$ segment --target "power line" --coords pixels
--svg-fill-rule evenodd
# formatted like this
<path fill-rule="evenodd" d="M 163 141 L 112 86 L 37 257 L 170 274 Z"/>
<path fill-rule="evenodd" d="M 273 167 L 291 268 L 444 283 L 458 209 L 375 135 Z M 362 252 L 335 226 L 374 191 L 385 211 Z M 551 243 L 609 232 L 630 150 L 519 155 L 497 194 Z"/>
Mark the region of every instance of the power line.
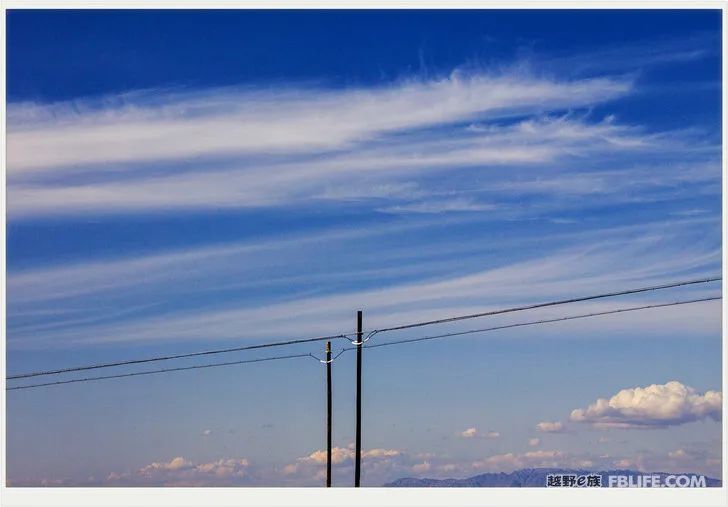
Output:
<path fill-rule="evenodd" d="M 138 359 L 68 368 L 27 373 L 14 375 L 6 377 L 7 380 L 11 380 L 41 376 L 67 373 L 81 371 L 137 364 L 163 361 L 186 358 L 235 352 L 241 351 L 307 343 L 334 339 L 339 338 L 348 338 L 349 335 L 340 334 L 342 335 L 336 335 L 269 343 L 214 350 L 181 354 Z"/>
<path fill-rule="evenodd" d="M 459 336 L 478 333 L 483 333 L 512 328 L 538 325 L 627 312 L 705 302 L 722 299 L 721 295 L 704 298 L 624 308 L 606 311 L 519 323 L 429 336 L 388 342 L 371 345 L 365 345 L 366 348 L 373 348 L 411 343 L 429 340 Z M 293 358 L 310 357 L 325 364 L 329 364 L 310 353 L 236 361 L 145 371 L 114 375 L 91 377 L 5 388 L 7 391 L 93 381 L 181 371 L 236 365 Z M 345 352 L 356 349 L 356 347 L 349 347 L 341 350 L 331 361 L 336 359 Z"/>
<path fill-rule="evenodd" d="M 708 283 L 721 280 L 721 277 L 711 277 L 713 278 L 698 279 L 626 290 L 595 295 L 541 303 L 485 312 L 426 321 L 378 329 L 371 331 L 371 335 L 384 332 L 407 329 L 476 318 L 520 311 L 567 304 L 605 298 L 646 292 L 696 284 Z"/>
<path fill-rule="evenodd" d="M 716 296 L 691 300 L 624 308 L 614 310 L 548 319 L 519 323 L 505 325 L 443 334 L 381 343 L 364 346 L 367 348 L 373 348 L 417 342 L 429 340 L 459 336 L 478 333 L 482 333 L 512 328 L 538 325 L 586 318 L 642 310 L 682 305 L 723 299 L 722 296 Z M 355 350 L 354 346 L 344 349 L 344 351 Z"/>
<path fill-rule="evenodd" d="M 90 377 L 52 382 L 12 387 L 6 388 L 6 391 L 26 389 L 74 383 L 94 381 L 138 376 L 181 371 L 245 364 L 303 357 L 315 357 L 310 354 L 297 354 L 295 355 L 278 356 L 246 360 L 199 365 L 154 370 L 113 375 Z"/>
<path fill-rule="evenodd" d="M 583 297 L 552 301 L 473 314 L 456 316 L 435 320 L 420 322 L 373 330 L 369 333 L 365 341 L 375 334 L 392 331 L 419 327 L 514 312 L 605 298 L 646 292 L 697 284 L 707 283 L 721 280 L 721 277 L 708 278 L 683 281 L 654 286 L 644 287 Z M 18 374 L 6 377 L 6 380 L 11 380 L 41 376 L 60 374 L 97 369 L 194 357 L 219 354 L 266 348 L 308 343 L 343 338 L 347 339 L 355 333 L 350 333 L 268 343 L 213 350 L 114 362 Z"/>

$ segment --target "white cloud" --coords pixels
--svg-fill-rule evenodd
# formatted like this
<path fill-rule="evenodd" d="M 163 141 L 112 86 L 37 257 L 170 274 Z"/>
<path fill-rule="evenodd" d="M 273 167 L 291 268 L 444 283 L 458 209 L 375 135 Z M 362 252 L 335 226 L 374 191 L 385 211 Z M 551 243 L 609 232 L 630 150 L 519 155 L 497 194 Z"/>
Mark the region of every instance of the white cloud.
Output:
<path fill-rule="evenodd" d="M 393 449 L 371 449 L 362 451 L 362 459 L 366 459 L 370 458 L 375 459 L 386 458 L 390 458 L 395 457 L 401 455 L 401 451 Z"/>
<path fill-rule="evenodd" d="M 540 445 L 541 441 L 539 438 L 532 438 L 528 440 L 528 445 L 534 447 Z"/>
<path fill-rule="evenodd" d="M 247 459 L 222 459 L 215 462 L 196 465 L 196 470 L 202 473 L 213 474 L 219 477 L 232 477 L 230 476 L 244 477 L 249 463 Z"/>
<path fill-rule="evenodd" d="M 565 108 L 576 109 L 620 97 L 632 89 L 623 79 L 549 80 L 522 73 L 464 75 L 456 73 L 449 78 L 407 82 L 379 88 L 334 91 L 317 89 L 259 91 L 207 90 L 180 95 L 159 90 L 94 104 L 81 100 L 70 103 L 38 105 L 11 105 L 8 139 L 8 212 L 11 219 L 59 213 L 82 214 L 130 213 L 159 210 L 318 206 L 329 201 L 356 201 L 388 213 L 437 214 L 452 212 L 509 212 L 497 200 L 520 193 L 597 193 L 628 197 L 637 187 L 660 185 L 653 177 L 634 182 L 639 172 L 630 163 L 629 182 L 625 187 L 623 170 L 584 171 L 584 161 L 607 152 L 610 157 L 643 151 L 703 154 L 686 162 L 699 164 L 710 158 L 712 180 L 719 182 L 719 146 L 706 145 L 694 131 L 651 133 L 641 128 L 574 114 L 558 116 Z M 449 189 L 431 180 L 434 175 L 464 174 L 470 168 L 480 174 L 457 185 L 457 178 L 447 177 Z M 688 175 L 675 161 L 668 167 L 660 166 L 660 180 Z M 565 178 L 560 169 L 579 159 L 578 172 Z M 505 167 L 530 170 L 511 179 Z M 472 190 L 479 188 L 497 199 L 481 199 Z M 516 114 L 527 119 L 511 122 L 503 119 Z"/>
<path fill-rule="evenodd" d="M 427 135 L 421 140 L 416 135 L 382 143 L 381 147 L 359 147 L 342 152 L 312 154 L 305 158 L 280 161 L 280 157 L 258 157 L 253 161 L 228 160 L 214 164 L 198 161 L 185 170 L 172 171 L 150 168 L 134 168 L 122 173 L 112 171 L 99 176 L 97 168 L 91 174 L 95 180 L 77 183 L 80 169 L 61 169 L 69 178 L 48 179 L 34 174 L 11 175 L 9 182 L 9 213 L 12 218 L 53 213 L 113 213 L 151 210 L 245 208 L 318 204 L 325 200 L 352 200 L 351 191 L 341 193 L 340 187 L 363 189 L 357 200 L 372 202 L 374 209 L 403 213 L 440 213 L 450 211 L 491 211 L 497 209 L 497 204 L 445 192 L 431 185 L 420 187 L 414 179 L 473 168 L 494 168 L 493 175 L 503 177 L 497 168 L 504 166 L 536 168 L 535 164 L 600 153 L 620 151 L 689 149 L 681 138 L 660 139 L 625 127 L 560 118 L 494 126 L 477 133 L 457 129 L 439 140 Z M 619 171 L 600 186 L 605 189 L 622 175 Z M 400 202 L 391 206 L 381 206 L 384 197 Z M 540 185 L 541 191 L 550 189 L 547 181 Z M 420 189 L 415 192 L 402 191 L 408 186 Z M 496 191 L 499 183 L 491 181 L 491 189 Z M 469 183 L 464 189 L 472 192 L 473 185 Z M 524 192 L 532 191 L 526 185 Z"/>
<path fill-rule="evenodd" d="M 694 389 L 677 381 L 671 381 L 664 384 L 653 384 L 649 386 L 624 389 L 608 399 L 600 398 L 585 409 L 574 409 L 570 417 L 572 421 L 592 424 L 598 427 L 634 428 L 655 428 L 678 425 L 704 419 L 720 420 L 722 407 L 722 392 L 709 390 L 701 394 Z"/>
<path fill-rule="evenodd" d="M 369 459 L 373 460 L 393 458 L 401 455 L 401 451 L 393 449 L 389 449 L 373 448 L 375 449 L 362 450 L 362 460 Z M 351 447 L 341 448 L 343 447 L 332 447 L 332 464 L 352 463 L 355 457 L 355 450 Z M 314 451 L 309 455 L 298 459 L 298 463 L 307 463 L 319 465 L 325 465 L 327 461 L 327 451 L 324 449 Z"/>
<path fill-rule="evenodd" d="M 512 452 L 487 456 L 474 461 L 450 456 L 442 456 L 428 452 L 411 455 L 404 451 L 391 449 L 380 449 L 373 453 L 364 451 L 362 460 L 363 476 L 369 485 L 379 485 L 399 478 L 415 476 L 424 476 L 436 478 L 457 477 L 463 478 L 486 472 L 509 472 L 517 469 L 542 467 L 589 468 L 596 463 L 609 467 L 612 461 L 601 460 L 588 455 L 571 453 L 558 450 L 533 450 L 522 453 Z M 306 485 L 320 485 L 323 478 L 321 472 L 325 466 L 325 451 L 321 450 L 312 453 L 280 469 L 280 473 L 288 484 Z M 350 481 L 353 464 L 353 448 L 335 448 L 339 457 L 333 460 L 335 481 Z"/>
<path fill-rule="evenodd" d="M 409 82 L 384 88 L 335 91 L 309 89 L 266 92 L 211 90 L 184 95 L 167 94 L 163 100 L 153 97 L 129 97 L 123 107 L 98 107 L 81 101 L 48 105 L 11 105 L 8 139 L 8 167 L 10 172 L 40 170 L 58 166 L 181 159 L 223 154 L 296 153 L 337 149 L 393 132 L 467 120 L 477 115 L 502 115 L 554 108 L 582 106 L 618 97 L 630 89 L 629 83 L 606 79 L 559 82 L 524 76 L 495 76 L 454 74 L 447 78 L 422 82 Z"/>
<path fill-rule="evenodd" d="M 614 456 L 556 450 L 533 450 L 520 453 L 512 452 L 490 455 L 473 461 L 462 457 L 442 456 L 429 452 L 422 452 L 412 456 L 402 450 L 382 448 L 364 450 L 362 465 L 364 484 L 368 486 L 378 486 L 396 479 L 414 475 L 441 478 L 451 477 L 464 478 L 487 472 L 506 472 L 526 468 L 552 467 L 569 469 L 604 470 L 623 468 L 650 472 L 663 471 L 678 473 L 703 473 L 712 477 L 720 476 L 721 462 L 719 444 L 703 448 L 687 447 L 664 453 L 645 452 Z M 21 486 L 55 485 L 62 486 L 273 486 L 321 486 L 325 478 L 325 451 L 317 450 L 284 466 L 255 468 L 245 459 L 225 458 L 208 462 L 198 463 L 180 456 L 169 460 L 151 463 L 133 472 L 113 472 L 103 481 L 90 478 L 79 480 L 57 477 L 31 480 L 11 478 L 12 483 Z M 334 447 L 334 485 L 349 485 L 353 470 L 353 447 Z"/>
<path fill-rule="evenodd" d="M 464 438 L 474 438 L 478 436 L 478 432 L 477 428 L 473 427 L 472 427 L 465 430 L 460 433 L 460 436 Z"/>
<path fill-rule="evenodd" d="M 461 198 L 456 198 L 452 199 L 437 199 L 421 201 L 384 208 L 380 210 L 389 213 L 413 213 L 434 214 L 452 212 L 475 211 L 489 211 L 495 209 L 497 206 L 490 204 L 477 202 L 471 199 Z"/>
<path fill-rule="evenodd" d="M 203 436 L 210 436 L 212 434 L 212 430 L 208 429 L 205 429 L 202 433 Z"/>
<path fill-rule="evenodd" d="M 604 471 L 616 468 L 644 470 L 651 472 L 663 471 L 666 469 L 663 457 L 655 455 L 634 455 L 614 457 L 607 455 L 598 456 L 583 452 L 572 452 L 553 450 L 536 450 L 520 453 L 511 452 L 489 456 L 472 462 L 468 466 L 460 469 L 461 475 L 465 477 L 479 473 L 492 473 L 507 472 L 527 468 L 553 468 Z M 705 460 L 695 460 L 676 467 L 666 467 L 675 472 L 685 472 L 698 470 L 702 472 L 706 470 Z M 713 466 L 708 469 L 714 474 L 718 467 Z"/>
<path fill-rule="evenodd" d="M 538 431 L 549 433 L 556 433 L 563 432 L 565 428 L 562 422 L 558 421 L 554 422 L 545 421 L 537 423 L 536 427 Z"/>
<path fill-rule="evenodd" d="M 186 469 L 192 467 L 192 463 L 186 460 L 182 457 L 176 457 L 167 462 L 154 462 L 141 468 L 140 473 L 144 475 L 152 473 L 156 471 L 169 470 L 175 471 L 176 470 Z"/>
<path fill-rule="evenodd" d="M 163 486 L 211 486 L 244 485 L 249 481 L 249 460 L 242 458 L 226 458 L 204 463 L 197 463 L 179 456 L 165 462 L 154 462 L 144 466 L 134 472 L 119 473 L 115 472 L 110 473 L 106 480 L 106 485 L 140 485 Z"/>
<path fill-rule="evenodd" d="M 497 439 L 501 436 L 500 432 L 494 431 L 488 431 L 482 434 L 476 427 L 471 427 L 461 432 L 457 433 L 457 436 L 467 439 L 479 438 L 492 439 Z"/>
<path fill-rule="evenodd" d="M 450 277 L 427 278 L 331 295 L 300 297 L 290 301 L 231 300 L 230 306 L 215 306 L 151 316 L 126 315 L 123 319 L 110 319 L 115 311 L 133 312 L 138 305 L 227 287 L 233 277 L 250 277 L 276 262 L 304 271 L 306 256 L 300 257 L 300 250 L 324 245 L 329 252 L 358 235 L 317 234 L 308 238 L 255 245 L 232 245 L 181 251 L 164 254 L 27 271 L 8 275 L 9 312 L 47 307 L 61 298 L 87 313 L 94 308 L 90 322 L 70 322 L 57 328 L 10 328 L 8 339 L 10 346 L 71 346 L 87 342 L 121 342 L 155 340 L 195 340 L 202 336 L 219 339 L 239 338 L 239 322 L 244 320 L 257 330 L 256 339 L 292 335 L 325 334 L 350 327 L 350 308 L 366 306 L 373 318 L 371 325 L 378 327 L 502 307 L 504 301 L 520 304 L 573 295 L 606 291 L 673 281 L 680 270 L 711 274 L 720 259 L 720 250 L 690 236 L 691 225 L 651 226 L 599 231 L 600 238 L 580 235 L 572 238 L 586 243 L 481 271 Z M 599 322 L 612 327 L 686 330 L 694 332 L 719 325 L 720 302 L 674 308 L 671 312 L 654 311 L 620 315 L 619 319 L 602 318 Z M 618 308 L 619 302 L 607 301 L 579 306 L 585 312 Z M 553 316 L 556 312 L 534 311 L 533 318 Z M 662 302 L 666 296 L 656 294 L 649 302 Z M 397 227 L 387 232 L 387 239 L 397 235 Z M 559 326 L 580 326 L 579 320 Z M 258 283 L 272 283 L 270 275 Z M 593 330 L 593 324 L 580 324 Z"/>
<path fill-rule="evenodd" d="M 678 450 L 668 452 L 668 456 L 671 458 L 677 459 L 681 459 L 687 457 L 688 453 L 683 449 L 676 449 Z"/>
<path fill-rule="evenodd" d="M 373 485 L 379 485 L 387 480 L 391 480 L 393 474 L 407 475 L 412 471 L 412 467 L 417 463 L 402 451 L 396 449 L 375 448 L 362 450 L 362 474 Z M 313 452 L 279 468 L 278 473 L 286 485 L 320 485 L 325 479 L 327 452 L 324 448 Z M 337 482 L 350 479 L 354 466 L 355 452 L 353 444 L 347 447 L 333 446 L 332 451 L 332 472 Z"/>

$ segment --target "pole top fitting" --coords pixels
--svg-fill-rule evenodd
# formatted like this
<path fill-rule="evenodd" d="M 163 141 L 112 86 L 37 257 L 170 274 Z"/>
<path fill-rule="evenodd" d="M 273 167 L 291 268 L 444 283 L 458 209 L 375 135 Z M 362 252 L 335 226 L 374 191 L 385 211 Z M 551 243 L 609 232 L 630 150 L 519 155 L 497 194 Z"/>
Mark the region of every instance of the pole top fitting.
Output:
<path fill-rule="evenodd" d="M 328 341 L 326 343 L 326 353 L 331 352 L 331 343 L 332 342 Z"/>

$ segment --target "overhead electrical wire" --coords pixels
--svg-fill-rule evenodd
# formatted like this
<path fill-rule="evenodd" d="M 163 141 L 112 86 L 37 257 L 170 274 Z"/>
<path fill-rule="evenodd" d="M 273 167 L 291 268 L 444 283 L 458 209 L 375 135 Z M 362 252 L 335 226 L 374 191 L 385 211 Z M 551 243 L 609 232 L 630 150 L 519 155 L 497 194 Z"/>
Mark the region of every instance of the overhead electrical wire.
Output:
<path fill-rule="evenodd" d="M 630 307 L 598 312 L 525 322 L 504 325 L 442 334 L 367 345 L 363 348 L 376 348 L 466 335 L 470 334 L 483 333 L 512 328 L 531 326 L 628 312 L 690 304 L 718 300 L 722 299 L 721 295 L 704 298 Z M 293 358 L 310 357 L 324 364 L 331 361 L 325 361 L 312 354 L 308 353 L 246 360 L 153 370 L 123 374 L 91 377 L 11 387 L 5 390 L 17 390 L 51 386 L 74 383 L 112 379 L 207 368 L 236 365 Z M 347 351 L 356 350 L 355 346 L 341 349 L 331 362 Z"/>
<path fill-rule="evenodd" d="M 721 276 L 688 280 L 659 285 L 643 287 L 582 297 L 551 301 L 472 314 L 449 317 L 435 320 L 425 321 L 372 330 L 362 343 L 367 341 L 375 334 L 421 327 L 522 311 L 568 304 L 612 297 L 641 293 L 698 284 L 708 283 L 722 280 Z M 153 357 L 73 367 L 51 370 L 31 372 L 7 376 L 5 380 L 13 380 L 41 376 L 61 374 L 98 369 L 187 358 L 236 352 L 259 349 L 301 344 L 342 338 L 347 340 L 357 333 L 342 334 L 291 340 L 188 353 Z M 351 342 L 355 344 L 360 342 Z"/>
<path fill-rule="evenodd" d="M 35 384 L 18 386 L 6 388 L 7 391 L 27 389 L 74 383 L 94 381 L 138 376 L 182 371 L 227 366 L 270 361 L 306 357 L 311 357 L 316 358 L 310 354 L 297 354 L 295 355 L 277 356 L 264 358 L 207 364 L 145 371 L 103 376 L 89 377 L 59 381 Z"/>
<path fill-rule="evenodd" d="M 723 299 L 721 296 L 716 296 L 697 299 L 624 308 L 613 310 L 598 312 L 548 319 L 544 319 L 527 322 L 517 323 L 478 329 L 447 333 L 437 335 L 406 339 L 366 345 L 363 347 L 368 349 L 431 340 L 501 330 L 512 328 L 531 326 L 543 324 L 560 322 L 579 319 L 650 309 L 682 305 Z M 343 350 L 355 350 L 355 347 L 350 347 Z"/>
<path fill-rule="evenodd" d="M 721 277 L 712 277 L 671 283 L 626 290 L 622 291 L 605 293 L 596 295 L 581 297 L 560 300 L 521 306 L 498 310 L 489 311 L 472 314 L 450 317 L 434 320 L 413 323 L 374 330 L 373 332 L 379 333 L 413 328 L 483 317 L 527 310 L 587 301 L 625 295 L 635 294 L 640 293 L 697 284 L 707 283 L 721 280 Z"/>
<path fill-rule="evenodd" d="M 195 357 L 220 354 L 289 345 L 294 345 L 341 338 L 348 338 L 356 333 L 352 333 L 349 335 L 336 335 L 269 343 L 244 346 L 222 349 L 155 357 L 121 361 L 108 363 L 97 364 L 53 370 L 33 372 L 8 376 L 6 379 L 10 380 L 82 371 L 88 370 L 155 362 Z"/>

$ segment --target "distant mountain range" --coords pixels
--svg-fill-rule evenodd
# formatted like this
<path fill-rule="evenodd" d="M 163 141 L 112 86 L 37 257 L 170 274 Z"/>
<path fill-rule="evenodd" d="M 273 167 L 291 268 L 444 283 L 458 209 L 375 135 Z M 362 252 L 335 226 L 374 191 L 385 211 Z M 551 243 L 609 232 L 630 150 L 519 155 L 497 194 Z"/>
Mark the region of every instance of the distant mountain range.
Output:
<path fill-rule="evenodd" d="M 608 476 L 613 475 L 627 476 L 634 478 L 639 476 L 652 475 L 660 476 L 661 483 L 665 483 L 665 478 L 669 475 L 677 475 L 698 476 L 699 474 L 690 473 L 676 474 L 662 472 L 650 473 L 631 470 L 621 470 L 595 471 L 571 469 L 549 468 L 531 468 L 518 470 L 510 473 L 486 473 L 463 479 L 400 478 L 383 486 L 386 487 L 547 487 L 547 475 L 574 475 L 578 476 L 595 475 L 602 475 L 602 487 L 608 487 Z M 706 477 L 706 487 L 721 487 L 721 480 Z"/>

